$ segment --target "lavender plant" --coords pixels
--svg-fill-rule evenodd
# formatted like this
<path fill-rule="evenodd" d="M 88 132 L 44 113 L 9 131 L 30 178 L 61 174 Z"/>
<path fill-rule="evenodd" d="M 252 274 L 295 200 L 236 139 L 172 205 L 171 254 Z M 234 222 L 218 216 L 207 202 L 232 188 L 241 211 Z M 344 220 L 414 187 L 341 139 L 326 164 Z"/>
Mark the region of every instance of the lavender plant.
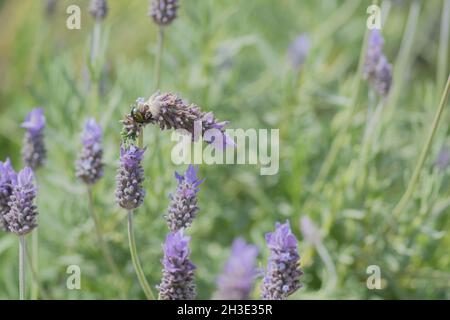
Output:
<path fill-rule="evenodd" d="M 150 5 L 149 16 L 151 16 L 154 22 L 158 25 L 162 26 L 166 26 L 172 23 L 177 16 L 177 11 L 179 7 L 179 0 L 151 0 Z"/>
<path fill-rule="evenodd" d="M 256 259 L 258 254 L 258 250 L 256 246 L 246 243 L 243 239 L 239 238 L 233 242 L 230 256 L 224 267 L 222 275 L 217 280 L 218 288 L 214 296 L 215 299 L 222 300 L 248 300 L 254 285 L 255 280 L 259 273 L 256 267 Z"/>
<path fill-rule="evenodd" d="M 192 135 L 193 140 L 199 139 L 195 135 L 194 129 L 196 124 L 201 125 L 202 135 L 206 130 L 213 129 L 218 130 L 222 135 L 222 143 L 217 146 L 224 147 L 229 145 L 234 147 L 234 143 L 225 132 L 225 126 L 229 123 L 226 121 L 218 121 L 212 112 L 203 112 L 196 104 L 188 104 L 179 97 L 171 93 L 156 93 L 150 97 L 147 101 L 141 98 L 136 101 L 136 105 L 132 106 L 132 110 L 130 114 L 126 115 L 123 121 L 122 137 L 126 140 L 135 140 L 139 135 L 142 127 L 148 124 L 154 124 L 159 126 L 161 130 L 174 129 L 183 129 Z M 213 143 L 217 145 L 219 141 L 209 140 L 204 140 L 208 143 Z"/>
<path fill-rule="evenodd" d="M 296 238 L 291 231 L 289 221 L 283 224 L 277 223 L 275 232 L 266 234 L 266 242 L 270 252 L 267 269 L 262 284 L 262 298 L 265 300 L 284 300 L 300 288 L 301 286 L 299 279 L 303 273 L 299 266 L 300 257 L 299 257 Z"/>
<path fill-rule="evenodd" d="M 32 168 L 26 167 L 17 174 L 17 178 L 12 180 L 12 191 L 8 202 L 9 210 L 4 216 L 4 217 L 8 231 L 19 236 L 19 292 L 21 301 L 25 299 L 25 254 L 26 250 L 25 245 L 25 240 L 24 236 L 37 227 L 37 219 L 38 213 L 37 208 L 34 204 L 37 190 L 34 184 L 34 174 Z"/>
<path fill-rule="evenodd" d="M 120 164 L 116 178 L 116 202 L 123 208 L 127 210 L 128 214 L 128 235 L 131 257 L 140 284 L 145 294 L 148 299 L 154 299 L 153 293 L 145 277 L 137 252 L 134 234 L 133 219 L 133 211 L 139 207 L 143 202 L 145 191 L 142 186 L 144 179 L 144 171 L 141 164 L 145 150 L 130 144 L 132 145 L 122 145 L 120 151 Z"/>
<path fill-rule="evenodd" d="M 382 96 L 386 96 L 389 92 L 392 81 L 392 67 L 383 53 L 384 40 L 379 29 L 374 29 L 370 31 L 366 55 L 363 72 L 363 76 L 377 93 Z"/>
<path fill-rule="evenodd" d="M 311 44 L 308 34 L 301 34 L 294 39 L 291 43 L 288 48 L 287 54 L 288 60 L 290 64 L 295 70 L 299 70 L 305 61 L 310 50 Z"/>
<path fill-rule="evenodd" d="M 27 130 L 24 138 L 22 150 L 22 155 L 23 161 L 25 165 L 35 170 L 41 167 L 44 163 L 46 159 L 47 153 L 44 141 L 44 137 L 45 119 L 44 112 L 42 108 L 35 108 L 27 115 L 24 121 L 21 126 Z"/>
<path fill-rule="evenodd" d="M 157 288 L 159 291 L 159 300 L 193 300 L 196 296 L 196 289 L 194 281 L 194 271 L 196 267 L 194 265 L 189 259 L 190 251 L 189 247 L 190 237 L 184 235 L 184 230 L 181 229 L 176 232 L 169 233 L 166 239 L 163 247 L 164 253 L 164 257 L 162 261 L 163 267 L 163 275 L 161 283 Z"/>
<path fill-rule="evenodd" d="M 89 10 L 90 13 L 93 17 L 95 19 L 98 21 L 103 20 L 106 16 L 108 12 L 108 8 L 106 0 L 91 0 Z"/>
<path fill-rule="evenodd" d="M 167 214 L 165 216 L 169 229 L 174 232 L 180 229 L 189 227 L 194 219 L 199 209 L 197 202 L 197 194 L 199 190 L 199 186 L 204 180 L 198 179 L 197 174 L 198 170 L 199 169 L 190 164 L 184 175 L 181 175 L 175 172 L 175 176 L 178 182 L 178 186 L 175 194 L 170 195 L 170 202 Z"/>
<path fill-rule="evenodd" d="M 6 231 L 8 231 L 8 227 L 6 222 L 5 215 L 10 211 L 10 207 L 9 203 L 12 192 L 12 187 L 17 178 L 15 171 L 13 169 L 9 158 L 4 162 L 0 162 L 0 228 L 2 228 Z"/>

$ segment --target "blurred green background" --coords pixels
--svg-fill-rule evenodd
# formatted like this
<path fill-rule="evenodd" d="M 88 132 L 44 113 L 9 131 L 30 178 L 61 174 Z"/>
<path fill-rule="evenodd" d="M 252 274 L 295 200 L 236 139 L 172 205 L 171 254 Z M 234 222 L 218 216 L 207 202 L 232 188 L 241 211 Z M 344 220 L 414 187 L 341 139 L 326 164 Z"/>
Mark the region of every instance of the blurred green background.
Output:
<path fill-rule="evenodd" d="M 381 120 L 372 141 L 366 167 L 361 169 L 358 164 L 368 107 L 368 87 L 357 73 L 366 26 L 368 1 L 234 0 L 182 0 L 178 19 L 166 29 L 161 91 L 172 91 L 231 122 L 230 128 L 280 128 L 280 170 L 276 176 L 260 176 L 258 166 L 227 165 L 201 166 L 199 176 L 206 179 L 199 194 L 200 211 L 190 230 L 193 262 L 197 265 L 198 298 L 210 299 L 234 238 L 240 236 L 260 247 L 259 264 L 264 267 L 268 253 L 264 243 L 264 234 L 274 229 L 275 222 L 289 220 L 299 241 L 304 287 L 290 298 L 296 299 L 363 299 L 450 298 L 450 215 L 449 168 L 437 169 L 435 162 L 443 148 L 449 145 L 449 112 L 445 112 L 422 171 L 416 191 L 404 212 L 392 222 L 395 227 L 384 233 L 383 228 L 392 217 L 392 211 L 405 189 L 430 126 L 448 75 L 448 18 L 443 1 L 383 1 L 385 52 L 394 69 L 393 87 Z M 88 61 L 93 20 L 88 11 L 89 1 L 59 0 L 54 14 L 45 14 L 45 0 L 0 0 L 0 161 L 10 156 L 16 169 L 21 168 L 20 150 L 24 132 L 19 125 L 32 107 L 43 106 L 47 118 L 46 141 L 49 150 L 47 165 L 38 172 L 38 192 L 40 252 L 39 271 L 42 289 L 48 299 L 144 299 L 131 263 L 126 232 L 126 213 L 115 204 L 114 193 L 121 125 L 119 121 L 138 97 L 148 97 L 153 94 L 157 28 L 148 15 L 147 0 L 108 1 L 110 10 L 102 25 L 101 54 L 94 71 L 102 75 L 99 97 L 89 83 Z M 135 215 L 138 252 L 149 282 L 156 287 L 161 277 L 162 243 L 168 230 L 163 215 L 169 201 L 166 195 L 177 187 L 172 172 L 186 169 L 172 164 L 170 133 L 147 127 L 144 142 L 148 149 L 145 157 L 146 191 L 145 203 Z M 104 127 L 105 176 L 94 188 L 95 205 L 109 246 L 120 269 L 120 277 L 111 274 L 95 240 L 93 223 L 88 214 L 86 189 L 74 175 L 74 162 L 81 145 L 79 136 L 84 120 L 94 115 Z M 18 298 L 18 237 L 1 232 L 0 237 L 0 299 Z M 307 33 L 312 45 L 299 73 L 291 67 L 287 58 L 288 45 L 301 33 Z M 303 239 L 299 224 L 302 215 L 308 215 L 320 228 L 322 242 L 331 259 L 325 263 L 317 248 Z M 82 274 L 82 290 L 67 290 L 66 267 L 79 264 Z M 81 6 L 81 30 L 67 30 L 66 9 L 71 3 Z M 383 279 L 381 290 L 369 290 L 366 285 L 368 265 L 379 265 Z M 334 146 L 340 146 L 325 175 L 318 172 Z M 163 168 L 158 161 L 158 154 L 163 158 Z M 253 297 L 258 297 L 259 280 Z"/>

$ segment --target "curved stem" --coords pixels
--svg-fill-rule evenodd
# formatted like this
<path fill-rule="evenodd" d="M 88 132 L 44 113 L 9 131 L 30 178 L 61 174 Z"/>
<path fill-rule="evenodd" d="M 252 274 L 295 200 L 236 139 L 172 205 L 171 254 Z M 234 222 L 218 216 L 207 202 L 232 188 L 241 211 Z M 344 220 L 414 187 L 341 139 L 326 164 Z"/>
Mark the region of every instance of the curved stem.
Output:
<path fill-rule="evenodd" d="M 440 35 L 439 45 L 438 60 L 437 67 L 438 65 L 437 74 L 437 78 L 438 90 L 441 90 L 444 86 L 448 63 L 447 64 L 448 58 L 448 53 L 450 30 L 450 0 L 443 0 L 443 5 L 441 22 Z"/>
<path fill-rule="evenodd" d="M 421 152 L 412 175 L 405 192 L 393 211 L 393 216 L 398 217 L 402 212 L 405 208 L 414 192 L 420 175 L 421 170 L 424 164 L 430 148 L 433 138 L 438 126 L 442 114 L 447 102 L 450 88 L 450 76 L 449 76 L 439 105 L 437 110 L 426 141 Z"/>
<path fill-rule="evenodd" d="M 94 222 L 95 229 L 97 240 L 103 255 L 106 260 L 108 265 L 111 270 L 116 276 L 116 277 L 120 278 L 119 272 L 117 266 L 114 261 L 110 252 L 109 248 L 104 240 L 99 221 L 98 217 L 95 212 L 93 204 L 92 187 L 88 186 L 87 190 L 88 196 L 88 206 L 89 212 Z"/>
<path fill-rule="evenodd" d="M 25 240 L 24 235 L 20 235 L 19 238 L 19 294 L 20 300 L 25 300 L 25 262 L 26 264 L 25 257 L 25 252 L 26 244 Z"/>
<path fill-rule="evenodd" d="M 136 247 L 134 234 L 133 223 L 133 211 L 128 211 L 128 234 L 130 251 L 133 264 L 134 268 L 140 284 L 148 300 L 154 300 L 155 298 L 153 293 L 146 279 L 140 263 L 139 256 L 138 258 Z"/>
<path fill-rule="evenodd" d="M 159 26 L 158 32 L 157 53 L 155 63 L 155 87 L 156 91 L 159 90 L 160 86 L 161 76 L 161 64 L 163 52 L 164 40 L 164 30 L 162 26 Z"/>

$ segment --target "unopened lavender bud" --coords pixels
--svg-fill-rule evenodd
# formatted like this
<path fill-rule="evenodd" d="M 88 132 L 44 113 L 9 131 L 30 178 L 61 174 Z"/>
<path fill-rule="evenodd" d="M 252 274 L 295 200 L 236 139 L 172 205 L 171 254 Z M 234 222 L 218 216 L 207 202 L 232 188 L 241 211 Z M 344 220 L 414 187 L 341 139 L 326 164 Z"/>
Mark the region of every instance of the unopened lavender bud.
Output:
<path fill-rule="evenodd" d="M 36 188 L 34 184 L 34 175 L 32 169 L 28 167 L 26 167 L 17 174 L 17 179 L 14 180 L 12 184 L 12 191 L 9 202 L 10 211 L 4 216 L 8 231 L 18 235 L 24 235 L 30 232 L 37 227 L 37 216 L 38 214 L 36 206 L 34 204 L 34 200 L 36 196 Z"/>
<path fill-rule="evenodd" d="M 164 26 L 171 24 L 173 20 L 177 17 L 177 12 L 179 5 L 179 0 L 151 0 L 150 5 L 149 16 L 151 16 L 154 22 L 159 25 Z"/>
<path fill-rule="evenodd" d="M 218 279 L 218 289 L 214 296 L 215 299 L 222 300 L 248 300 L 253 289 L 254 283 L 258 273 L 256 266 L 256 259 L 258 254 L 258 250 L 256 246 L 248 244 L 242 239 L 238 238 L 233 243 L 230 257 L 226 263 L 222 274 Z"/>
<path fill-rule="evenodd" d="M 108 12 L 108 8 L 106 0 L 91 0 L 90 4 L 89 11 L 94 18 L 98 21 L 103 20 L 106 16 Z"/>
<path fill-rule="evenodd" d="M 436 163 L 437 168 L 441 171 L 445 171 L 448 166 L 450 162 L 450 151 L 447 147 L 443 147 L 441 151 L 439 153 Z"/>
<path fill-rule="evenodd" d="M 45 127 L 45 119 L 43 109 L 37 108 L 31 111 L 26 117 L 24 121 L 21 126 L 27 130 L 24 138 L 22 150 L 22 157 L 25 165 L 35 170 L 42 166 L 45 162 L 47 153 L 46 148 L 44 142 L 44 136 L 43 131 Z"/>
<path fill-rule="evenodd" d="M 57 0 L 45 0 L 45 13 L 49 16 L 53 15 L 55 11 L 57 3 Z"/>
<path fill-rule="evenodd" d="M 161 283 L 158 287 L 160 300 L 193 300 L 196 296 L 196 289 L 194 281 L 194 274 L 195 266 L 189 259 L 190 252 L 189 245 L 190 237 L 184 235 L 183 228 L 180 231 L 168 233 L 164 246 L 163 245 L 164 255 L 162 262 L 163 266 L 163 275 Z"/>
<path fill-rule="evenodd" d="M 299 280 L 302 274 L 299 264 L 300 258 L 298 252 L 297 241 L 296 237 L 292 234 L 288 221 L 283 224 L 277 223 L 275 232 L 266 234 L 266 242 L 270 252 L 267 268 L 262 285 L 262 298 L 265 300 L 284 300 L 301 287 Z"/>
<path fill-rule="evenodd" d="M 170 195 L 171 202 L 170 202 L 167 214 L 165 216 L 169 229 L 173 232 L 190 226 L 199 209 L 197 202 L 197 193 L 199 190 L 199 185 L 204 181 L 198 179 L 197 176 L 198 169 L 191 165 L 190 164 L 184 175 L 174 174 L 178 182 L 178 187 L 175 194 Z"/>
<path fill-rule="evenodd" d="M 123 208 L 130 211 L 139 207 L 143 202 L 145 194 L 145 190 L 143 189 L 144 171 L 141 163 L 145 149 L 141 149 L 133 145 L 121 146 L 120 151 L 120 163 L 116 179 L 116 190 L 115 194 L 117 203 Z"/>
<path fill-rule="evenodd" d="M 7 224 L 5 219 L 5 215 L 10 211 L 10 207 L 9 203 L 12 192 L 12 187 L 17 178 L 17 176 L 11 165 L 9 158 L 4 163 L 0 161 L 0 227 L 8 231 Z"/>
<path fill-rule="evenodd" d="M 300 225 L 301 231 L 305 240 L 310 243 L 316 245 L 321 241 L 320 232 L 317 227 L 311 219 L 307 216 L 302 216 L 300 220 Z"/>
<path fill-rule="evenodd" d="M 103 175 L 103 164 L 102 160 L 103 152 L 101 142 L 102 144 L 102 129 L 100 125 L 96 123 L 95 119 L 91 118 L 86 121 L 81 137 L 83 147 L 79 156 L 76 162 L 76 176 L 89 185 L 95 184 Z"/>
<path fill-rule="evenodd" d="M 386 96 L 389 92 L 392 80 L 392 66 L 388 62 L 386 57 L 384 56 L 383 51 L 384 41 L 379 30 L 374 29 L 370 32 L 369 36 L 363 74 L 364 79 L 366 79 L 376 92 L 382 96 Z"/>

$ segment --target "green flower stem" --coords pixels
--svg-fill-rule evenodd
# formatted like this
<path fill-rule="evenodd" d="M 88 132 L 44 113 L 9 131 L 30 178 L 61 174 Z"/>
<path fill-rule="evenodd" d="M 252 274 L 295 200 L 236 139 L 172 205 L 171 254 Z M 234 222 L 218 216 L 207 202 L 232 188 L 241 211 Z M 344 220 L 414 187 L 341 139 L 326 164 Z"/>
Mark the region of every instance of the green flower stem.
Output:
<path fill-rule="evenodd" d="M 133 211 L 128 211 L 128 234 L 130 251 L 133 264 L 134 268 L 140 284 L 148 300 L 154 300 L 155 298 L 153 293 L 146 279 L 140 263 L 139 256 L 138 258 L 136 247 L 133 225 Z"/>
<path fill-rule="evenodd" d="M 39 281 L 37 281 L 38 277 L 37 271 L 33 263 L 33 261 L 29 251 L 25 247 L 26 257 L 29 262 L 29 266 L 33 280 L 36 281 L 37 285 L 37 289 L 38 293 L 42 296 L 43 299 L 48 300 L 50 299 L 48 292 L 46 292 L 44 288 L 41 286 L 40 285 Z"/>
<path fill-rule="evenodd" d="M 35 274 L 34 274 L 31 286 L 31 299 L 36 301 L 39 297 L 39 243 L 38 228 L 36 228 L 32 233 L 32 256 L 30 260 L 30 264 L 33 263 L 34 267 Z"/>
<path fill-rule="evenodd" d="M 156 91 L 160 89 L 161 75 L 161 68 L 163 51 L 164 43 L 164 30 L 162 26 L 159 26 L 158 30 L 157 51 L 155 63 L 155 89 Z"/>
<path fill-rule="evenodd" d="M 450 34 L 450 0 L 444 0 L 443 5 L 441 21 L 440 34 L 439 47 L 437 69 L 437 78 L 438 90 L 442 90 L 444 86 L 448 63 L 448 59 L 449 53 L 448 51 Z"/>
<path fill-rule="evenodd" d="M 328 274 L 328 280 L 324 290 L 326 292 L 332 291 L 336 286 L 337 282 L 337 278 L 336 269 L 332 259 L 327 249 L 322 242 L 320 242 L 315 245 L 317 251 L 327 270 Z"/>
<path fill-rule="evenodd" d="M 93 202 L 92 187 L 88 185 L 87 189 L 88 197 L 88 209 L 91 216 L 94 222 L 95 230 L 98 243 L 106 261 L 109 267 L 113 273 L 116 277 L 120 278 L 120 274 L 116 264 L 113 259 L 108 246 L 105 241 L 101 230 L 100 223 L 98 217 L 95 212 Z"/>
<path fill-rule="evenodd" d="M 20 300 L 25 300 L 25 271 L 26 255 L 25 257 L 26 244 L 24 235 L 20 235 L 19 238 L 19 294 Z"/>
<path fill-rule="evenodd" d="M 419 157 L 412 175 L 405 192 L 393 211 L 393 217 L 396 218 L 403 212 L 406 207 L 416 188 L 419 177 L 424 164 L 432 143 L 433 139 L 441 118 L 444 109 L 447 103 L 450 87 L 450 76 L 449 76 L 439 105 L 425 143 Z"/>

